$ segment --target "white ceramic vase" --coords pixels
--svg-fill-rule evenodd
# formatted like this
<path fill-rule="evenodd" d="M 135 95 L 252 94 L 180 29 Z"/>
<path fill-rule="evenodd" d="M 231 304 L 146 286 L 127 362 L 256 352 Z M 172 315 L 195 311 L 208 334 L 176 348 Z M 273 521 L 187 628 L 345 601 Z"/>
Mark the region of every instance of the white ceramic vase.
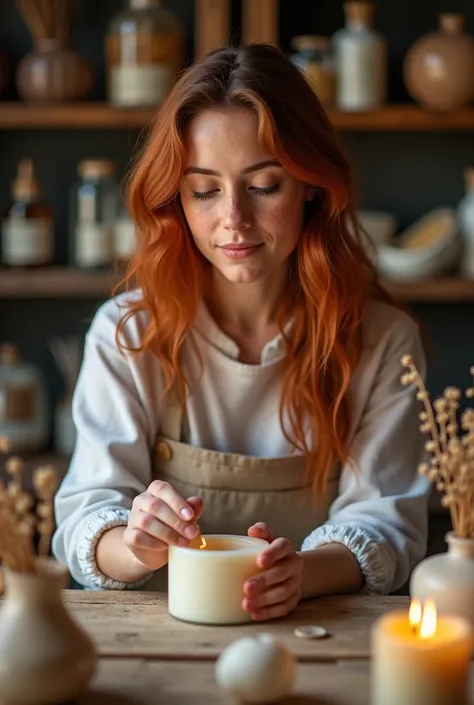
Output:
<path fill-rule="evenodd" d="M 457 538 L 451 531 L 446 537 L 448 548 L 447 553 L 431 556 L 420 563 L 413 572 L 410 583 L 410 596 L 425 601 L 429 598 L 434 599 L 439 614 L 452 614 L 468 619 L 474 628 L 474 539 Z"/>

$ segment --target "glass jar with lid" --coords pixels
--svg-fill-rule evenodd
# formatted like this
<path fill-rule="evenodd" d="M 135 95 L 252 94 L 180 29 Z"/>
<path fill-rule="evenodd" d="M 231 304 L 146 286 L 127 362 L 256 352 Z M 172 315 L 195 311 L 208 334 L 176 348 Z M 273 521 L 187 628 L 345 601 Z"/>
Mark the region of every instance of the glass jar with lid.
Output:
<path fill-rule="evenodd" d="M 80 162 L 78 166 L 79 181 L 74 186 L 72 192 L 70 217 L 71 235 L 71 257 L 73 265 L 86 268 L 106 267 L 111 265 L 114 260 L 114 231 L 120 208 L 120 197 L 119 188 L 116 178 L 116 165 L 113 161 L 107 160 L 88 159 Z"/>
<path fill-rule="evenodd" d="M 184 56 L 184 34 L 180 23 L 172 13 L 162 7 L 162 0 L 128 0 L 128 8 L 113 18 L 108 28 L 106 40 L 106 54 L 108 97 L 113 104 L 120 106 L 138 106 L 157 105 L 167 96 L 182 65 Z"/>
<path fill-rule="evenodd" d="M 299 35 L 292 38 L 292 46 L 296 52 L 291 58 L 294 64 L 302 71 L 323 105 L 328 108 L 335 104 L 336 78 L 333 56 L 330 47 L 330 38 L 317 35 Z"/>

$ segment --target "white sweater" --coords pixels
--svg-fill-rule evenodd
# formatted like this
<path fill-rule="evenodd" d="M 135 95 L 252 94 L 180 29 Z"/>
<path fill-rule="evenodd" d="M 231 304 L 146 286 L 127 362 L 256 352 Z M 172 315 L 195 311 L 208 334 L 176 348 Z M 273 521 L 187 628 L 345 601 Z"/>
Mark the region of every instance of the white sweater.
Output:
<path fill-rule="evenodd" d="M 364 352 L 350 387 L 351 428 L 349 438 L 350 452 L 362 473 L 362 481 L 348 465 L 342 469 L 338 496 L 330 508 L 329 520 L 310 534 L 299 548 L 305 551 L 334 541 L 348 547 L 358 560 L 365 577 L 365 591 L 386 593 L 402 586 L 426 551 L 428 482 L 416 472 L 422 459 L 424 438 L 419 430 L 418 414 L 420 410 L 413 386 L 403 387 L 400 382 L 402 354 L 411 354 L 423 375 L 426 365 L 417 328 L 409 316 L 387 304 L 373 303 L 368 306 L 363 323 Z M 151 450 L 159 430 L 163 383 L 159 361 L 149 352 L 135 357 L 120 352 L 115 343 L 116 324 L 123 314 L 126 294 L 104 303 L 97 312 L 86 337 L 85 354 L 74 397 L 73 410 L 78 439 L 69 469 L 55 499 L 57 530 L 53 539 L 53 551 L 58 560 L 67 564 L 74 579 L 88 588 L 124 588 L 137 586 L 113 581 L 99 571 L 95 558 L 95 545 L 105 529 L 126 524 L 134 496 L 145 491 L 152 479 Z M 240 363 L 238 346 L 219 329 L 203 305 L 192 328 L 204 363 L 204 371 L 190 396 L 186 408 L 189 437 L 182 440 L 194 446 L 261 457 L 289 456 L 291 449 L 281 430 L 278 415 L 281 377 L 278 373 L 286 350 L 280 335 L 265 346 L 259 366 Z M 184 344 L 183 365 L 191 386 L 201 373 L 191 341 Z M 144 314 L 127 322 L 125 343 L 139 346 L 146 319 Z"/>

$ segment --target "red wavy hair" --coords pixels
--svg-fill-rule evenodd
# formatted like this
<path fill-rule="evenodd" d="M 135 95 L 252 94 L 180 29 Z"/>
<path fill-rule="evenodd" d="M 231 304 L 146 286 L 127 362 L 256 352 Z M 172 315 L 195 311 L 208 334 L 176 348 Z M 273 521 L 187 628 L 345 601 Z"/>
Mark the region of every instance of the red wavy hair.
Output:
<path fill-rule="evenodd" d="M 299 70 L 274 47 L 253 44 L 247 47 L 220 49 L 185 71 L 158 112 L 144 146 L 134 166 L 129 185 L 129 207 L 138 230 L 137 252 L 128 269 L 127 284 L 141 288 L 142 298 L 132 304 L 118 325 L 117 341 L 129 317 L 146 310 L 149 319 L 140 350 L 152 349 L 162 364 L 166 388 L 176 383 L 184 405 L 186 384 L 180 363 L 181 348 L 193 323 L 203 291 L 204 260 L 193 243 L 180 204 L 178 192 L 187 161 L 186 130 L 190 120 L 201 111 L 212 108 L 245 107 L 257 116 L 259 140 L 269 155 L 279 161 L 288 172 L 301 181 L 317 187 L 319 196 L 306 206 L 305 223 L 290 271 L 292 296 L 286 294 L 280 317 L 281 329 L 290 314 L 295 321 L 288 339 L 280 409 L 281 426 L 291 444 L 306 456 L 314 488 L 324 488 L 335 462 L 348 460 L 347 436 L 349 424 L 347 391 L 362 352 L 361 323 L 366 303 L 373 297 L 393 302 L 377 281 L 375 270 L 365 253 L 355 215 L 350 169 L 322 106 Z"/>

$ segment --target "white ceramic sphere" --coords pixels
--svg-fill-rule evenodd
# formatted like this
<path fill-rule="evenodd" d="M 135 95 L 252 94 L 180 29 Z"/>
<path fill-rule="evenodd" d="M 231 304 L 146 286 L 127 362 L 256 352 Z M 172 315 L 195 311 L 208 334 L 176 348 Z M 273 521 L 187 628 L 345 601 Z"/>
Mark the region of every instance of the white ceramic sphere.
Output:
<path fill-rule="evenodd" d="M 267 703 L 279 700 L 286 696 L 292 688 L 296 669 L 296 660 L 293 654 L 280 642 L 270 635 L 264 633 L 251 637 L 244 637 L 233 642 L 224 649 L 217 660 L 215 670 L 216 679 L 218 686 L 240 700 L 250 703 Z"/>

